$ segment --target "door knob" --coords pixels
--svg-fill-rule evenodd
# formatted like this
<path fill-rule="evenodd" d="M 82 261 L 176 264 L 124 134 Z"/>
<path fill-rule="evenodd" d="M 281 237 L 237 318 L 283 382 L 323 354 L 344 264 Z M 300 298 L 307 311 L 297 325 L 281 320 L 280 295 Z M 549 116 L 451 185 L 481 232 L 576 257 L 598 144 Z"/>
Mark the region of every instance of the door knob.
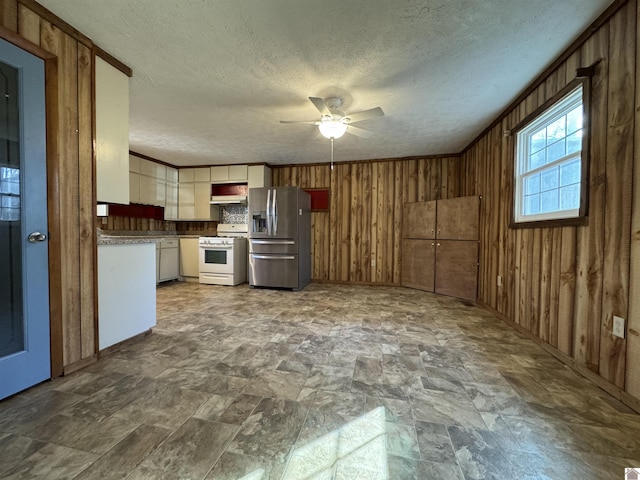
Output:
<path fill-rule="evenodd" d="M 32 243 L 41 242 L 45 241 L 47 239 L 47 235 L 43 233 L 36 231 L 37 232 L 32 232 L 28 237 L 28 241 Z"/>

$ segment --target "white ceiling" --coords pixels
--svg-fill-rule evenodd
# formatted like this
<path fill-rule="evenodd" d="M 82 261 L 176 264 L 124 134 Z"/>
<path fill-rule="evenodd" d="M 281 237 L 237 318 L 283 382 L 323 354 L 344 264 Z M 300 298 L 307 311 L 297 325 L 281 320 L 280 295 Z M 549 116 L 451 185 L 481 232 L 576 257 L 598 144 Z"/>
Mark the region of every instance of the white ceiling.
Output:
<path fill-rule="evenodd" d="M 344 97 L 343 109 L 348 113 L 381 106 L 387 115 L 356 124 L 375 133 L 367 140 L 349 134 L 335 141 L 335 161 L 400 157 L 460 152 L 610 4 L 612 0 L 386 0 L 38 0 L 45 6 L 133 69 L 130 92 L 130 149 L 176 165 L 197 165 L 265 162 L 272 164 L 329 162 L 330 144 L 312 125 L 281 125 L 278 120 L 318 120 L 321 116 L 307 97 Z"/>

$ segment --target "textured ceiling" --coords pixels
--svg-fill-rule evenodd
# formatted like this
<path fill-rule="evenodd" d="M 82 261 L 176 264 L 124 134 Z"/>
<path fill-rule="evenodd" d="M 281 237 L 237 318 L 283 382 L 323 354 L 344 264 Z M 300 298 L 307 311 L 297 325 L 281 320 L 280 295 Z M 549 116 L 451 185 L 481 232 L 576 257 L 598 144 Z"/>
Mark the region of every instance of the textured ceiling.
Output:
<path fill-rule="evenodd" d="M 316 120 L 321 117 L 307 97 L 344 96 L 343 110 L 348 113 L 381 106 L 387 115 L 356 124 L 375 133 L 367 140 L 349 134 L 335 141 L 335 161 L 457 153 L 470 143 L 508 104 L 610 4 L 610 0 L 430 0 L 412 1 L 332 0 L 38 0 L 44 5 L 134 70 L 130 91 L 130 149 L 176 165 L 198 165 L 261 162 L 279 164 L 329 162 L 330 141 L 320 136 L 315 125 L 280 124 L 278 120 Z"/>

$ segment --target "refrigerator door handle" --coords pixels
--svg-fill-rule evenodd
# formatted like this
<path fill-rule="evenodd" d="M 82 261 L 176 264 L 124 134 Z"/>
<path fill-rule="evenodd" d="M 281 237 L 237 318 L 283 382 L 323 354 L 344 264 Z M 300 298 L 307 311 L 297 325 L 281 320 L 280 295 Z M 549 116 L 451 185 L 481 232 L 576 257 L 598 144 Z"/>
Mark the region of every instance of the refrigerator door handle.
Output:
<path fill-rule="evenodd" d="M 295 241 L 293 240 L 260 240 L 252 239 L 251 242 L 252 244 L 265 245 L 295 245 Z"/>
<path fill-rule="evenodd" d="M 251 254 L 251 257 L 256 259 L 267 260 L 295 260 L 295 256 L 279 255 L 261 255 Z"/>
<path fill-rule="evenodd" d="M 271 189 L 267 190 L 267 202 L 266 206 L 267 226 L 267 235 L 271 236 L 271 222 L 270 213 L 271 193 Z"/>
<path fill-rule="evenodd" d="M 275 188 L 273 191 L 273 200 L 272 207 L 273 217 L 272 215 L 273 223 L 273 235 L 277 235 L 277 206 L 276 195 L 277 191 Z"/>

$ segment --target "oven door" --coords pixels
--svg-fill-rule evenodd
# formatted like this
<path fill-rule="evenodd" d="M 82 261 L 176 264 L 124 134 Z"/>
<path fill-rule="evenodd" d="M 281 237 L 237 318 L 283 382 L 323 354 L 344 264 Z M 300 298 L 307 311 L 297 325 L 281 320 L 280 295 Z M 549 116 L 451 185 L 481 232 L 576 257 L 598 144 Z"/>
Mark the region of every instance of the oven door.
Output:
<path fill-rule="evenodd" d="M 229 274 L 233 274 L 233 245 L 199 245 L 199 269 L 200 273 Z"/>

